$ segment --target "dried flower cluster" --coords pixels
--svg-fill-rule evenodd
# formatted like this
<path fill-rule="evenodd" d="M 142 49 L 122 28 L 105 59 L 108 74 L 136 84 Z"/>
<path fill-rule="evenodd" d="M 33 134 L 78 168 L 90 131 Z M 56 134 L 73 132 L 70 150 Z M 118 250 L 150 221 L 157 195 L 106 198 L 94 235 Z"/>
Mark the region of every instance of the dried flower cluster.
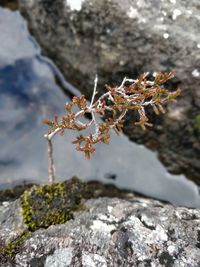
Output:
<path fill-rule="evenodd" d="M 59 132 L 63 135 L 66 129 L 76 130 L 81 132 L 87 129 L 91 129 L 92 133 L 86 134 L 87 135 L 81 134 L 72 142 L 76 145 L 76 150 L 84 152 L 86 158 L 90 158 L 91 154 L 95 152 L 95 144 L 98 142 L 102 142 L 109 145 L 110 131 L 112 129 L 118 134 L 121 130 L 123 126 L 124 118 L 128 110 L 136 110 L 139 115 L 139 121 L 135 122 L 135 125 L 140 125 L 144 130 L 148 126 L 152 126 L 146 114 L 145 109 L 147 106 L 151 106 L 156 114 L 164 113 L 163 104 L 169 101 L 174 101 L 180 93 L 179 89 L 173 92 L 171 92 L 164 88 L 163 84 L 170 79 L 174 77 L 174 73 L 171 72 L 167 73 L 158 73 L 153 81 L 147 80 L 148 73 L 143 74 L 136 80 L 124 78 L 120 86 L 118 87 L 111 87 L 106 85 L 107 92 L 105 93 L 95 100 L 97 92 L 97 76 L 95 79 L 95 84 L 92 99 L 90 104 L 87 103 L 84 95 L 77 97 L 76 95 L 69 104 L 68 102 L 65 107 L 67 114 L 59 120 L 57 116 L 55 116 L 53 122 L 47 119 L 43 122 L 51 127 L 49 133 L 45 136 L 48 140 L 50 142 L 53 136 Z M 91 114 L 91 120 L 88 122 L 83 122 L 83 117 L 89 113 Z M 104 117 L 106 112 L 109 112 L 109 118 L 104 121 L 99 122 L 99 117 Z"/>

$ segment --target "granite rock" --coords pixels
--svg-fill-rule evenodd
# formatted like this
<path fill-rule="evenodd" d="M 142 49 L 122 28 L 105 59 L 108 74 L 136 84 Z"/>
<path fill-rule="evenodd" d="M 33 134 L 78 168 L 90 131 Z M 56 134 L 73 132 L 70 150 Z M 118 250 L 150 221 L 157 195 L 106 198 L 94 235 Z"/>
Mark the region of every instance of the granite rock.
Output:
<path fill-rule="evenodd" d="M 85 202 L 85 210 L 74 213 L 74 220 L 69 221 L 64 224 L 51 226 L 47 229 L 40 229 L 32 233 L 23 243 L 14 258 L 14 265 L 8 262 L 4 266 L 16 266 L 23 267 L 27 266 L 64 267 L 77 267 L 81 266 L 88 267 L 124 266 L 128 267 L 137 266 L 156 266 L 198 267 L 200 264 L 200 230 L 199 226 L 200 222 L 200 211 L 196 209 L 189 209 L 182 207 L 177 207 L 154 200 L 135 196 L 129 194 L 127 199 L 111 198 L 106 198 L 90 199 Z M 5 215 L 5 221 L 10 218 Z"/>

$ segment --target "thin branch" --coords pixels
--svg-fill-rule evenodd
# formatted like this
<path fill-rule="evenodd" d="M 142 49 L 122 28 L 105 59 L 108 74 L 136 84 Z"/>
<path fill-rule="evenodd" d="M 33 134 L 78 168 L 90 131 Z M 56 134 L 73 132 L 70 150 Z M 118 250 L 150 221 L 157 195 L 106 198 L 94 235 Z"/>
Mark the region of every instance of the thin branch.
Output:
<path fill-rule="evenodd" d="M 60 127 L 56 129 L 52 132 L 48 134 L 45 134 L 44 137 L 48 139 L 46 140 L 51 140 L 54 136 L 55 135 L 61 131 L 63 129 Z"/>
<path fill-rule="evenodd" d="M 55 181 L 55 168 L 53 156 L 53 147 L 51 139 L 47 138 L 48 150 L 48 167 L 49 181 L 50 183 L 54 183 Z"/>
<path fill-rule="evenodd" d="M 168 101 L 173 101 L 180 93 L 180 89 L 172 93 L 163 88 L 163 83 L 172 78 L 174 73 L 164 73 L 157 74 L 154 81 L 148 81 L 146 78 L 149 73 L 145 73 L 138 79 L 132 79 L 124 78 L 120 86 L 112 88 L 108 86 L 108 92 L 104 93 L 95 101 L 95 97 L 97 92 L 98 75 L 95 76 L 93 92 L 90 104 L 89 105 L 84 96 L 77 97 L 70 103 L 67 115 L 63 117 L 60 124 L 56 118 L 53 122 L 46 120 L 46 123 L 51 126 L 52 130 L 47 134 L 45 136 L 48 142 L 49 180 L 54 183 L 55 177 L 55 170 L 53 158 L 53 149 L 51 139 L 58 133 L 67 129 L 69 129 L 81 131 L 87 129 L 93 125 L 95 129 L 93 134 L 86 136 L 80 135 L 72 142 L 77 145 L 76 150 L 84 152 L 86 157 L 89 158 L 91 153 L 95 151 L 94 143 L 101 141 L 107 144 L 110 137 L 109 130 L 113 128 L 118 131 L 123 125 L 123 119 L 128 111 L 128 110 L 133 109 L 137 111 L 139 115 L 139 121 L 134 123 L 145 129 L 146 126 L 152 126 L 146 114 L 145 109 L 146 106 L 151 106 L 156 114 L 164 111 L 162 104 Z M 111 112 L 111 118 L 100 124 L 97 120 L 97 116 L 100 117 L 104 115 L 107 110 Z M 91 113 L 92 118 L 89 123 L 84 123 L 80 121 L 79 117 L 83 116 L 87 113 Z M 81 109 L 77 112 L 73 112 L 73 108 L 77 108 Z M 139 90 L 137 90 L 137 85 L 139 82 Z M 125 85 L 127 81 L 131 85 Z"/>
<path fill-rule="evenodd" d="M 89 108 L 89 110 L 91 110 L 94 102 L 94 99 L 97 93 L 97 87 L 98 79 L 98 75 L 96 74 L 94 82 L 94 86 L 93 93 L 91 101 Z"/>

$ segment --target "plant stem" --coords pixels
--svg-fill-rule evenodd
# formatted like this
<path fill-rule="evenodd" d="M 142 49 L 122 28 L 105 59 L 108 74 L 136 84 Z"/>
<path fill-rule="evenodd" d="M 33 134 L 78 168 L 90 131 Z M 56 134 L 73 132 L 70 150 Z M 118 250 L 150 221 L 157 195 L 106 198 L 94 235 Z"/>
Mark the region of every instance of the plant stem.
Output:
<path fill-rule="evenodd" d="M 55 135 L 63 129 L 61 128 L 57 128 L 56 130 L 49 134 L 45 134 L 44 137 L 46 138 L 48 146 L 48 151 L 47 149 L 48 155 L 48 171 L 49 181 L 50 183 L 54 183 L 55 181 L 55 168 L 53 156 L 53 146 L 52 141 L 51 141 L 54 136 Z"/>
<path fill-rule="evenodd" d="M 53 155 L 53 147 L 51 139 L 47 136 L 46 139 L 47 137 L 48 149 L 48 169 L 49 181 L 50 183 L 54 183 L 55 181 L 55 169 Z"/>

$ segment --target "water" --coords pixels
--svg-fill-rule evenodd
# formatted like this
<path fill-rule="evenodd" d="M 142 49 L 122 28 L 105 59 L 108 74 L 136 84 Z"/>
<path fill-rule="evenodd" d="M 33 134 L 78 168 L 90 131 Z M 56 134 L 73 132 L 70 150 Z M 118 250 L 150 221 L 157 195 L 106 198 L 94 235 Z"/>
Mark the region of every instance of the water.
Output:
<path fill-rule="evenodd" d="M 11 186 L 24 180 L 26 181 L 47 182 L 47 163 L 46 142 L 42 135 L 48 130 L 46 126 L 42 125 L 42 119 L 46 117 L 51 118 L 55 114 L 62 114 L 65 102 L 71 100 L 63 92 L 55 82 L 55 74 L 60 80 L 63 86 L 70 89 L 70 93 L 80 93 L 63 79 L 62 75 L 56 67 L 52 64 L 50 60 L 42 57 L 40 52 L 40 48 L 28 32 L 26 23 L 18 12 L 11 11 L 0 7 L 0 113 L 0 184 L 1 188 Z M 110 146 L 98 144 L 96 153 L 91 160 L 84 159 L 83 155 L 75 151 L 71 141 L 75 133 L 70 131 L 63 137 L 57 136 L 54 141 L 57 172 L 57 176 L 60 181 L 76 175 L 86 180 L 98 180 L 107 183 L 113 183 L 120 187 L 134 190 L 150 196 L 169 201 L 175 204 L 194 207 L 200 207 L 200 199 L 197 186 L 193 183 L 189 181 L 182 175 L 172 175 L 168 174 L 163 166 L 158 160 L 156 154 L 145 148 L 129 141 L 126 136 L 121 135 L 120 137 L 113 134 Z"/>

